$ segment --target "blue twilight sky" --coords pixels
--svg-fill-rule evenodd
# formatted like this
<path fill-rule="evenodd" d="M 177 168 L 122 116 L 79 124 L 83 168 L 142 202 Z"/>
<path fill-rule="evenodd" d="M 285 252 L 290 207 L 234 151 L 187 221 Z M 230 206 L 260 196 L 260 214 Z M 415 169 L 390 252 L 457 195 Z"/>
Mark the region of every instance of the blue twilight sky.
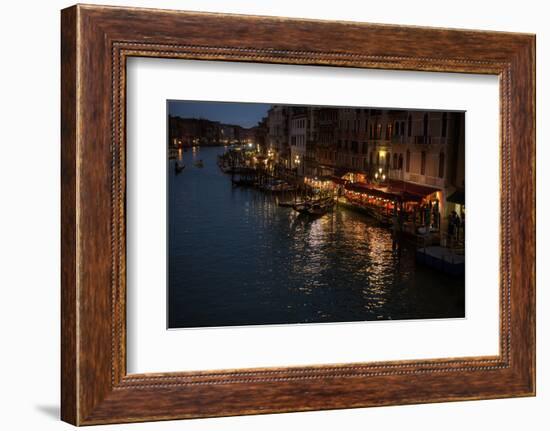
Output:
<path fill-rule="evenodd" d="M 168 100 L 168 113 L 172 116 L 178 116 L 186 118 L 199 118 L 217 121 L 227 124 L 239 125 L 246 128 L 255 126 L 266 115 L 268 110 L 272 104 L 252 103 L 224 102 L 210 102 L 180 101 Z"/>

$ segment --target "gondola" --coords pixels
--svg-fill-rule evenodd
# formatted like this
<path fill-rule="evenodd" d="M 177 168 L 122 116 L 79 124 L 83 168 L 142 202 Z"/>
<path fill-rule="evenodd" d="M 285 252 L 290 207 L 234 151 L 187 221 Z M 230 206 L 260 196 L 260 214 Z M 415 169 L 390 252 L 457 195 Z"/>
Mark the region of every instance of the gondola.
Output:
<path fill-rule="evenodd" d="M 334 202 L 331 198 L 322 200 L 307 202 L 293 205 L 293 209 L 301 214 L 308 215 L 314 217 L 319 217 L 331 211 L 334 205 Z"/>
<path fill-rule="evenodd" d="M 185 168 L 185 165 L 178 162 L 176 162 L 175 165 L 175 173 L 178 174 L 182 172 Z"/>

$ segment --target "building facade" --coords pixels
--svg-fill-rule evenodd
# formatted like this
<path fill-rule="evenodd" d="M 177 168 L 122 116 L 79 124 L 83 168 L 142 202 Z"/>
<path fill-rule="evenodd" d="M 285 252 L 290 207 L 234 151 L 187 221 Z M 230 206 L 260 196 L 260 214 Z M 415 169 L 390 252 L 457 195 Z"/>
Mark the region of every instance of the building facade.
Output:
<path fill-rule="evenodd" d="M 290 147 L 290 159 L 291 163 L 290 167 L 296 171 L 298 175 L 304 175 L 306 171 L 306 147 L 308 124 L 308 108 L 291 108 L 289 133 Z"/>
<path fill-rule="evenodd" d="M 267 123 L 268 134 L 267 139 L 269 149 L 273 152 L 276 163 L 277 163 L 286 168 L 291 168 L 291 158 L 289 140 L 289 119 L 290 108 L 279 105 L 273 105 L 268 112 Z"/>
<path fill-rule="evenodd" d="M 200 145 L 211 146 L 252 143 L 256 135 L 255 128 L 245 128 L 239 125 L 225 124 L 215 121 L 197 118 L 184 118 L 177 116 L 169 116 L 169 134 L 170 146 L 174 148 L 189 147 Z"/>

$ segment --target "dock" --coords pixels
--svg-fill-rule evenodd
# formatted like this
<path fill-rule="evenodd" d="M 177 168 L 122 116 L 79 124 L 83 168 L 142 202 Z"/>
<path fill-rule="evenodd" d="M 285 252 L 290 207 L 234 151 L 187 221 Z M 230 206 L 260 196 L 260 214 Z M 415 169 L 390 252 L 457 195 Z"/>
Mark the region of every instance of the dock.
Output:
<path fill-rule="evenodd" d="M 453 276 L 461 276 L 465 274 L 465 258 L 464 254 L 459 254 L 450 248 L 439 246 L 429 246 L 427 247 L 422 247 L 417 249 L 416 254 L 416 258 L 417 262 L 446 273 Z"/>

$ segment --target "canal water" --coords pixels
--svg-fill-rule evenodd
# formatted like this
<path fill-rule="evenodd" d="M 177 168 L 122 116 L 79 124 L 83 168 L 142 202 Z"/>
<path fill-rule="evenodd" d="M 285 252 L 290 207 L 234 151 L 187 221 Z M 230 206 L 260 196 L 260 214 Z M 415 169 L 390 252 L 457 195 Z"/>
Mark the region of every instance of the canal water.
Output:
<path fill-rule="evenodd" d="M 225 151 L 223 147 L 197 148 L 183 153 L 184 171 L 176 176 L 173 159 L 169 161 L 168 188 L 169 259 L 168 268 L 168 302 L 169 328 L 247 325 L 385 320 L 464 317 L 465 304 L 464 279 L 455 279 L 415 263 L 414 248 L 407 244 L 394 250 L 390 230 L 380 227 L 368 216 L 338 207 L 333 212 L 314 220 L 277 205 L 275 197 L 252 188 L 233 188 L 229 176 L 222 173 L 216 164 L 217 156 Z M 195 167 L 192 163 L 200 159 L 204 161 L 204 168 Z"/>

